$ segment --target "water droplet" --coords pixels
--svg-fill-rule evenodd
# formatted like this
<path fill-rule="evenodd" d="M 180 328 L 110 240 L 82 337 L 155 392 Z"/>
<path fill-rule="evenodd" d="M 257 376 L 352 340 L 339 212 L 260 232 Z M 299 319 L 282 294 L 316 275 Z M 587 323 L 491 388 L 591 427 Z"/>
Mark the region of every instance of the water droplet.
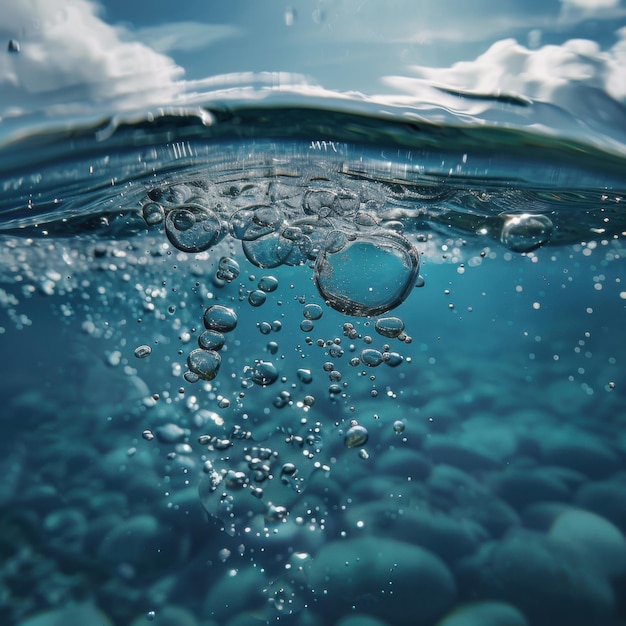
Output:
<path fill-rule="evenodd" d="M 233 258 L 222 256 L 218 263 L 218 267 L 216 273 L 216 277 L 220 280 L 230 283 L 238 277 L 240 273 L 240 268 L 238 262 Z"/>
<path fill-rule="evenodd" d="M 261 290 L 254 290 L 249 293 L 248 297 L 248 301 L 251 306 L 258 307 L 262 305 L 266 302 L 267 297 L 265 292 Z"/>
<path fill-rule="evenodd" d="M 234 310 L 228 307 L 221 305 L 211 305 L 205 310 L 203 320 L 206 329 L 217 331 L 222 333 L 229 332 L 235 329 L 237 325 L 237 316 Z"/>
<path fill-rule="evenodd" d="M 206 330 L 198 336 L 198 343 L 199 347 L 205 350 L 210 350 L 219 351 L 224 346 L 225 340 L 224 335 L 220 332 L 212 330 Z"/>
<path fill-rule="evenodd" d="M 553 223 L 548 217 L 540 214 L 532 214 L 523 213 L 519 214 L 501 214 L 501 217 L 504 221 L 502 228 L 500 237 L 501 241 L 506 247 L 515 252 L 529 252 L 538 248 L 546 243 L 550 240 L 553 230 Z"/>
<path fill-rule="evenodd" d="M 187 363 L 190 371 L 201 379 L 209 381 L 215 378 L 219 370 L 221 363 L 221 357 L 219 353 L 213 350 L 194 349 L 188 356 Z"/>
<path fill-rule="evenodd" d="M 170 242 L 178 249 L 184 252 L 196 253 L 206 250 L 219 241 L 223 234 L 221 224 L 217 216 L 211 210 L 197 205 L 189 204 L 175 207 L 168 212 L 165 222 L 165 231 Z"/>
<path fill-rule="evenodd" d="M 388 338 L 396 338 L 402 333 L 405 327 L 404 323 L 399 317 L 384 317 L 378 319 L 375 324 L 375 329 L 378 334 Z"/>
<path fill-rule="evenodd" d="M 278 378 L 278 372 L 273 363 L 266 361 L 258 361 L 252 369 L 251 367 L 250 378 L 255 384 L 262 386 L 268 386 L 274 383 Z"/>
<path fill-rule="evenodd" d="M 134 351 L 134 356 L 140 359 L 141 359 L 145 358 L 151 354 L 152 350 L 152 348 L 148 345 L 141 345 L 137 347 L 136 347 Z"/>
<path fill-rule="evenodd" d="M 364 365 L 370 367 L 375 367 L 379 365 L 383 362 L 383 355 L 379 350 L 369 348 L 362 350 L 360 357 L 361 361 Z"/>
<path fill-rule="evenodd" d="M 348 448 L 353 448 L 363 446 L 368 441 L 369 435 L 367 429 L 359 424 L 354 424 L 346 432 L 344 438 L 344 445 Z"/>
<path fill-rule="evenodd" d="M 149 202 L 144 204 L 142 208 L 142 214 L 145 221 L 149 226 L 155 225 L 161 223 L 164 219 L 165 215 L 163 207 L 159 204 L 154 202 Z"/>
<path fill-rule="evenodd" d="M 273 292 L 278 288 L 279 283 L 278 279 L 273 276 L 262 276 L 259 280 L 257 285 L 259 290 L 266 292 L 266 293 Z"/>
<path fill-rule="evenodd" d="M 333 231 L 328 236 L 316 259 L 314 279 L 319 292 L 326 302 L 335 309 L 346 314 L 358 316 L 372 316 L 387 312 L 400 304 L 408 295 L 413 287 L 419 265 L 419 257 L 417 251 L 408 240 L 392 233 L 375 233 L 352 238 L 339 231 Z"/>
<path fill-rule="evenodd" d="M 303 315 L 306 319 L 313 320 L 317 320 L 321 318 L 323 314 L 322 307 L 316 304 L 308 304 L 303 307 Z"/>
<path fill-rule="evenodd" d="M 403 421 L 401 420 L 395 420 L 393 424 L 393 428 L 395 433 L 399 434 L 403 433 L 405 429 L 405 425 Z"/>

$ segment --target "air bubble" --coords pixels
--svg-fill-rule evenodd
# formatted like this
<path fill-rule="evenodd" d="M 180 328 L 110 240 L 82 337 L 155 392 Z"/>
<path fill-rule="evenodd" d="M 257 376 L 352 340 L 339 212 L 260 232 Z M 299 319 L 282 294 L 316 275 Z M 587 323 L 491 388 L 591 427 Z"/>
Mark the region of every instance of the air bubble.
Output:
<path fill-rule="evenodd" d="M 361 362 L 365 365 L 369 367 L 375 367 L 379 365 L 383 362 L 383 355 L 380 351 L 373 349 L 364 349 L 361 353 L 360 358 Z"/>
<path fill-rule="evenodd" d="M 278 279 L 273 276 L 262 276 L 259 280 L 257 285 L 260 290 L 267 293 L 274 292 L 278 287 L 279 283 Z"/>
<path fill-rule="evenodd" d="M 152 350 L 152 348 L 148 345 L 141 345 L 134 349 L 134 356 L 137 358 L 141 359 L 145 358 L 151 354 Z"/>
<path fill-rule="evenodd" d="M 198 343 L 199 347 L 205 350 L 210 350 L 219 351 L 224 346 L 225 338 L 222 333 L 214 330 L 206 330 L 198 336 Z"/>
<path fill-rule="evenodd" d="M 331 307 L 343 313 L 356 316 L 372 316 L 384 313 L 394 308 L 404 301 L 413 287 L 419 266 L 419 257 L 417 251 L 408 240 L 398 235 L 382 232 L 356 238 L 339 231 L 333 231 L 327 237 L 315 263 L 315 282 L 320 294 Z"/>
<path fill-rule="evenodd" d="M 262 305 L 266 302 L 267 297 L 265 292 L 261 290 L 254 290 L 249 293 L 248 297 L 248 301 L 250 305 L 254 307 L 258 307 Z"/>
<path fill-rule="evenodd" d="M 228 307 L 221 305 L 211 305 L 205 310 L 203 320 L 206 329 L 217 331 L 222 333 L 229 332 L 235 329 L 237 325 L 237 316 L 234 310 Z"/>
<path fill-rule="evenodd" d="M 306 319 L 313 320 L 317 320 L 321 318 L 323 314 L 322 307 L 316 304 L 308 304 L 303 307 L 303 315 Z"/>
<path fill-rule="evenodd" d="M 262 386 L 268 386 L 274 383 L 278 378 L 278 372 L 273 363 L 266 361 L 258 361 L 252 369 L 251 367 L 250 378 L 255 384 Z"/>
<path fill-rule="evenodd" d="M 396 434 L 400 434 L 404 432 L 405 430 L 405 425 L 403 421 L 401 420 L 395 420 L 393 424 L 393 429 Z"/>
<path fill-rule="evenodd" d="M 149 202 L 144 204 L 142 208 L 142 214 L 146 224 L 150 226 L 158 224 L 162 222 L 165 217 L 165 213 L 163 208 L 160 204 L 153 202 Z"/>
<path fill-rule="evenodd" d="M 314 328 L 314 325 L 312 321 L 308 319 L 306 319 L 301 321 L 300 326 L 300 330 L 307 333 L 311 332 Z"/>
<path fill-rule="evenodd" d="M 397 338 L 403 331 L 405 327 L 404 323 L 399 317 L 384 317 L 377 320 L 375 324 L 375 331 L 382 336 L 389 338 Z"/>
<path fill-rule="evenodd" d="M 206 250 L 218 242 L 223 234 L 221 224 L 217 216 L 210 210 L 198 205 L 189 204 L 175 207 L 168 212 L 165 222 L 165 231 L 170 242 L 178 249 L 184 252 L 194 253 Z"/>
<path fill-rule="evenodd" d="M 236 279 L 240 273 L 240 268 L 238 262 L 234 259 L 225 256 L 220 258 L 217 271 L 216 272 L 216 277 L 220 280 L 229 283 Z"/>
<path fill-rule="evenodd" d="M 305 384 L 309 384 L 312 382 L 313 378 L 311 371 L 312 370 L 302 368 L 297 370 L 297 376 L 300 381 Z"/>
<path fill-rule="evenodd" d="M 346 431 L 344 438 L 344 445 L 348 448 L 353 448 L 363 446 L 368 440 L 369 434 L 366 428 L 358 424 L 355 424 Z"/>
<path fill-rule="evenodd" d="M 504 221 L 502 228 L 500 237 L 501 241 L 506 247 L 515 252 L 529 252 L 542 246 L 550 240 L 553 230 L 553 223 L 548 217 L 540 214 L 532 214 L 522 213 L 520 214 L 501 214 L 500 216 Z"/>
<path fill-rule="evenodd" d="M 208 381 L 213 380 L 216 376 L 219 370 L 221 363 L 221 357 L 219 353 L 213 350 L 195 349 L 188 355 L 187 362 L 190 371 L 202 379 Z"/>

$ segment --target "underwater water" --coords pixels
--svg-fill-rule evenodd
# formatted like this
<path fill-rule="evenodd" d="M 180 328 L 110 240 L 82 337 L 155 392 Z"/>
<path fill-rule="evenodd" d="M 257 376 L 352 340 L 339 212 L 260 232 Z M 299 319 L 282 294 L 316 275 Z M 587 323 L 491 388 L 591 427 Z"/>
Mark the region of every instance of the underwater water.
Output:
<path fill-rule="evenodd" d="M 59 14 L 42 12 L 36 29 L 24 5 L 8 2 L 5 56 L 0 63 L 0 335 L 2 407 L 0 453 L 0 624 L 23 626 L 91 625 L 242 626 L 271 623 L 298 626 L 620 626 L 626 624 L 626 324 L 626 215 L 625 28 L 603 42 L 600 26 L 626 19 L 618 2 L 563 2 L 557 29 L 531 30 L 527 42 L 467 40 L 469 61 L 453 46 L 409 77 L 385 76 L 386 94 L 366 82 L 389 71 L 380 40 L 370 74 L 354 69 L 371 34 L 353 37 L 342 73 L 334 67 L 338 43 L 325 37 L 348 14 L 364 28 L 350 2 L 280 10 L 280 28 L 298 29 L 307 20 L 328 47 L 327 56 L 274 59 L 269 37 L 257 55 L 286 74 L 259 73 L 254 54 L 193 65 L 187 56 L 210 40 L 230 49 L 261 10 L 249 4 L 238 26 L 185 21 L 133 31 L 122 6 L 78 1 Z M 312 72 L 321 62 L 324 88 L 292 72 Z M 419 40 L 420 49 L 429 60 L 433 42 Z M 92 39 L 72 31 L 75 16 Z"/>

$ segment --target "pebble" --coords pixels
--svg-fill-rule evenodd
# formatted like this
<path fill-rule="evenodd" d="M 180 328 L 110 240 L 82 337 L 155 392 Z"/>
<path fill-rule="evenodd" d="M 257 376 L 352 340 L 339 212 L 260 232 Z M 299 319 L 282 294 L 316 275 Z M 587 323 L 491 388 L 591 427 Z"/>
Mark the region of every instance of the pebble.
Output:
<path fill-rule="evenodd" d="M 211 618 L 222 624 L 242 611 L 255 609 L 265 605 L 266 599 L 262 591 L 268 581 L 259 568 L 251 566 L 244 566 L 226 572 L 213 584 L 206 597 L 204 604 L 203 615 Z"/>
<path fill-rule="evenodd" d="M 343 607 L 345 611 L 364 611 L 398 626 L 429 626 L 447 612 L 453 604 L 456 596 L 456 586 L 451 573 L 442 561 L 432 553 L 412 544 L 381 537 L 365 537 L 356 539 L 327 543 L 314 557 L 309 566 L 308 578 L 320 604 L 332 606 L 335 612 Z"/>
<path fill-rule="evenodd" d="M 592 624 L 610 624 L 614 609 L 614 595 L 608 580 L 598 574 L 597 570 L 585 556 L 561 540 L 530 531 L 519 530 L 511 533 L 502 540 L 483 544 L 477 553 L 461 562 L 458 569 L 461 588 L 465 597 L 508 602 L 517 607 L 527 618 L 532 626 L 553 626 L 558 623 L 570 626 L 588 626 Z"/>
<path fill-rule="evenodd" d="M 519 511 L 533 502 L 542 501 L 570 501 L 572 493 L 563 480 L 553 475 L 543 467 L 530 467 L 528 468 L 511 468 L 499 473 L 494 473 L 488 481 L 494 493 Z"/>
<path fill-rule="evenodd" d="M 73 605 L 62 608 L 54 609 L 39 613 L 20 622 L 17 626 L 63 626 L 76 625 L 113 626 L 113 622 L 96 606 L 88 602 Z"/>
<path fill-rule="evenodd" d="M 470 444 L 466 444 L 458 440 L 452 435 L 444 435 L 434 434 L 427 438 L 424 444 L 424 452 L 430 459 L 436 463 L 443 463 L 457 467 L 464 470 L 471 471 L 491 470 L 499 468 L 501 464 L 498 458 L 494 455 L 477 449 Z"/>
<path fill-rule="evenodd" d="M 626 541 L 620 530 L 609 521 L 592 512 L 571 508 L 560 513 L 553 523 L 549 531 L 549 536 L 563 541 L 584 553 L 589 562 L 593 562 L 601 573 L 612 578 L 626 573 Z"/>
<path fill-rule="evenodd" d="M 558 465 L 578 471 L 593 480 L 605 478 L 618 470 L 620 466 L 619 456 L 612 450 L 608 444 L 597 439 L 585 432 L 564 429 L 551 431 L 551 436 L 544 438 L 541 443 L 543 462 Z"/>
<path fill-rule="evenodd" d="M 614 481 L 602 481 L 598 482 L 592 482 L 582 485 L 575 495 L 574 502 L 580 507 L 598 514 L 615 524 L 624 533 L 626 533 L 626 483 Z"/>
<path fill-rule="evenodd" d="M 177 536 L 171 533 L 170 529 L 160 524 L 154 516 L 146 514 L 141 514 L 132 517 L 113 527 L 102 540 L 98 550 L 98 556 L 101 561 L 115 568 L 122 566 L 130 566 L 138 574 L 150 572 L 153 576 L 160 568 L 170 567 L 179 561 Z"/>
<path fill-rule="evenodd" d="M 530 626 L 524 615 L 514 606 L 505 602 L 487 601 L 463 605 L 455 609 L 441 621 L 437 623 L 437 626 Z"/>
<path fill-rule="evenodd" d="M 384 502 L 376 502 L 352 506 L 346 512 L 345 518 L 351 529 L 362 528 L 362 532 L 379 537 L 390 536 L 422 547 L 432 552 L 447 562 L 451 563 L 463 556 L 473 553 L 479 546 L 482 540 L 487 539 L 487 533 L 477 523 L 466 519 L 458 520 L 437 511 L 430 510 L 423 505 L 418 505 L 413 508 L 403 500 L 395 502 L 388 500 Z"/>

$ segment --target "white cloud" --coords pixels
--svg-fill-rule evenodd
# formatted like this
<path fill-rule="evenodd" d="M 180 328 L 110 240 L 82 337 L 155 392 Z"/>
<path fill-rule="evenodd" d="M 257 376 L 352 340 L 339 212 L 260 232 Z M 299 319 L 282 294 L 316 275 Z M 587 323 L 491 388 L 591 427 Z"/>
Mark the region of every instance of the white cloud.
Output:
<path fill-rule="evenodd" d="M 0 31 L 7 42 L 12 37 L 20 42 L 19 54 L 0 54 L 0 90 L 3 94 L 0 117 L 13 113 L 41 111 L 44 115 L 56 110 L 97 109 L 115 103 L 116 107 L 131 107 L 171 99 L 178 90 L 177 82 L 184 73 L 171 59 L 132 38 L 128 32 L 105 23 L 99 16 L 97 6 L 88 0 L 10 0 L 4 3 Z"/>

